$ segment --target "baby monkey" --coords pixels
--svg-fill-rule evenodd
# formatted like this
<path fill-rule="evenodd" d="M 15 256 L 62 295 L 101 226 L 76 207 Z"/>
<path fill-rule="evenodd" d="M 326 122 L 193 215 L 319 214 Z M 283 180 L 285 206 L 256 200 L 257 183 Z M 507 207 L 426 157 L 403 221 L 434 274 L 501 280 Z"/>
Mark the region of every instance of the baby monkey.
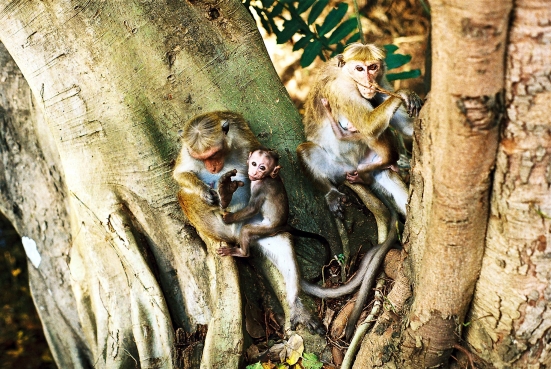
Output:
<path fill-rule="evenodd" d="M 218 254 L 225 256 L 248 257 L 251 243 L 261 238 L 271 236 L 281 232 L 288 232 L 295 236 L 311 238 L 316 240 L 323 244 L 327 252 L 331 252 L 330 246 L 327 240 L 321 235 L 297 229 L 287 223 L 289 214 L 288 196 L 283 183 L 279 175 L 279 154 L 273 150 L 263 148 L 250 152 L 248 162 L 248 175 L 251 182 L 251 193 L 248 205 L 242 209 L 233 213 L 229 211 L 223 215 L 223 221 L 228 224 L 245 221 L 256 217 L 254 222 L 243 225 L 239 238 L 240 247 L 222 247 L 217 250 Z M 235 175 L 237 171 L 233 170 L 224 174 L 219 181 L 218 190 L 221 204 L 229 204 L 233 193 L 244 184 L 240 181 L 231 181 L 231 177 Z"/>
<path fill-rule="evenodd" d="M 225 256 L 248 257 L 250 244 L 257 239 L 273 235 L 288 230 L 287 223 L 289 213 L 288 198 L 284 185 L 278 174 L 281 168 L 278 164 L 279 156 L 276 152 L 268 149 L 259 149 L 249 154 L 248 162 L 248 175 L 251 182 L 251 196 L 247 206 L 236 212 L 228 212 L 223 215 L 224 222 L 229 224 L 249 220 L 259 213 L 262 217 L 262 221 L 251 224 L 246 224 L 242 227 L 239 239 L 240 247 L 225 247 L 217 249 L 219 254 Z M 222 198 L 227 197 L 229 192 L 238 187 L 234 186 L 228 190 L 223 184 L 230 185 L 228 178 L 235 174 L 231 171 L 223 176 L 219 190 Z"/>

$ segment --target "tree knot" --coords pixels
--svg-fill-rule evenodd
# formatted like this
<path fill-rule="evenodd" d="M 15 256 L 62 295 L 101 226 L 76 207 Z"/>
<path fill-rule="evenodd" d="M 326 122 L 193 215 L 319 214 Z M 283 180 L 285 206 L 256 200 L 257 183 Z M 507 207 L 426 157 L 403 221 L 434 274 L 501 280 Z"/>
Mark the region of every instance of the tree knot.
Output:
<path fill-rule="evenodd" d="M 502 90 L 493 96 L 477 96 L 473 97 L 467 96 L 456 96 L 456 104 L 460 111 L 466 118 L 466 123 L 472 130 L 480 131 L 489 130 L 499 125 L 500 122 L 503 116 L 504 108 L 504 94 Z"/>

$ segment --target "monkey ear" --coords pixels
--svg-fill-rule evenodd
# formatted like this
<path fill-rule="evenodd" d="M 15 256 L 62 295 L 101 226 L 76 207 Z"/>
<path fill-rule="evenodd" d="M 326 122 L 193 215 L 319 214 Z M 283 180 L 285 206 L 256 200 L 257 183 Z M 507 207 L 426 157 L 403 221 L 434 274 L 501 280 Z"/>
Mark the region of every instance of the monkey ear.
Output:
<path fill-rule="evenodd" d="M 270 175 L 272 178 L 276 178 L 278 176 L 279 172 L 279 171 L 281 168 L 281 166 L 277 165 L 279 166 L 274 167 L 274 168 L 270 174 Z"/>
<path fill-rule="evenodd" d="M 226 136 L 229 130 L 229 120 L 223 120 L 221 125 L 223 133 L 224 133 Z"/>
<path fill-rule="evenodd" d="M 251 151 L 250 150 L 248 157 L 249 158 L 250 158 L 253 152 Z"/>
<path fill-rule="evenodd" d="M 343 54 L 338 54 L 336 57 L 338 61 L 338 67 L 342 67 L 346 64 L 343 58 Z"/>

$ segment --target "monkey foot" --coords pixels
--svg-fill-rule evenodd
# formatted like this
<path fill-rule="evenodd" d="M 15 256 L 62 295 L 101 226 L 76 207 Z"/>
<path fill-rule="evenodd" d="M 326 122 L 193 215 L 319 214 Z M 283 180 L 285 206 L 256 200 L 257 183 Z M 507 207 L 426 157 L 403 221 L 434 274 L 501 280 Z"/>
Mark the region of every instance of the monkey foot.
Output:
<path fill-rule="evenodd" d="M 248 257 L 248 254 L 244 253 L 242 249 L 235 247 L 221 247 L 216 250 L 216 251 L 218 255 L 223 256 L 245 257 Z"/>
<path fill-rule="evenodd" d="M 364 174 L 364 178 L 360 177 L 359 173 L 356 171 L 351 173 L 347 172 L 346 175 L 346 180 L 351 183 L 356 183 L 369 185 L 373 182 L 373 178 L 371 174 L 369 173 Z"/>
<path fill-rule="evenodd" d="M 328 204 L 329 208 L 333 215 L 340 219 L 344 219 L 344 209 L 343 204 L 347 202 L 346 196 L 342 193 L 335 189 L 331 189 L 325 196 L 327 204 Z"/>
<path fill-rule="evenodd" d="M 326 335 L 326 329 L 321 320 L 307 311 L 300 301 L 297 302 L 291 314 L 291 329 L 294 330 L 299 323 L 305 327 L 313 334 Z"/>

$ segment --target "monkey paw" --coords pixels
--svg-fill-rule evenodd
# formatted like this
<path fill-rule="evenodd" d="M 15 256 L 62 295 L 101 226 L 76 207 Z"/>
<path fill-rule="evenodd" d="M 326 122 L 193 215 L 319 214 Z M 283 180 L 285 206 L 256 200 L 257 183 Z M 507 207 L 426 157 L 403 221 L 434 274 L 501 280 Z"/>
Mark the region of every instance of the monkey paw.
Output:
<path fill-rule="evenodd" d="M 326 329 L 322 322 L 315 316 L 313 315 L 307 310 L 299 299 L 297 299 L 294 306 L 291 309 L 291 329 L 295 331 L 297 324 L 302 324 L 306 328 L 313 334 L 326 335 Z"/>
<path fill-rule="evenodd" d="M 221 247 L 216 250 L 216 251 L 218 255 L 223 256 L 246 257 L 250 256 L 249 255 L 241 249 L 236 247 Z"/>
<path fill-rule="evenodd" d="M 212 206 L 216 206 L 218 205 L 220 200 L 218 194 L 215 190 L 209 188 L 201 194 L 201 198 L 209 205 Z"/>
<path fill-rule="evenodd" d="M 343 205 L 346 201 L 346 196 L 334 188 L 325 195 L 326 201 L 328 205 L 330 210 L 334 216 L 340 219 L 344 219 L 344 209 Z"/>
<path fill-rule="evenodd" d="M 229 212 L 227 212 L 222 215 L 222 220 L 223 218 L 224 223 L 229 224 L 233 223 L 234 222 L 234 218 L 233 213 Z"/>
<path fill-rule="evenodd" d="M 373 181 L 373 176 L 369 173 L 364 173 L 361 177 L 360 174 L 356 171 L 351 173 L 347 172 L 346 175 L 346 180 L 351 183 L 355 183 L 362 184 L 370 185 Z"/>
<path fill-rule="evenodd" d="M 410 117 L 418 117 L 420 110 L 423 105 L 423 101 L 415 92 L 405 89 L 401 89 L 396 92 L 402 97 L 404 102 L 407 112 Z"/>
<path fill-rule="evenodd" d="M 243 186 L 245 182 L 239 181 L 232 181 L 231 178 L 237 174 L 237 170 L 233 168 L 233 170 L 226 172 L 220 179 L 218 183 L 218 195 L 220 199 L 220 207 L 224 209 L 229 205 L 232 199 L 234 193 L 238 188 Z"/>
<path fill-rule="evenodd" d="M 216 251 L 218 255 L 223 256 L 231 256 L 232 254 L 232 247 L 221 247 L 216 250 Z"/>

